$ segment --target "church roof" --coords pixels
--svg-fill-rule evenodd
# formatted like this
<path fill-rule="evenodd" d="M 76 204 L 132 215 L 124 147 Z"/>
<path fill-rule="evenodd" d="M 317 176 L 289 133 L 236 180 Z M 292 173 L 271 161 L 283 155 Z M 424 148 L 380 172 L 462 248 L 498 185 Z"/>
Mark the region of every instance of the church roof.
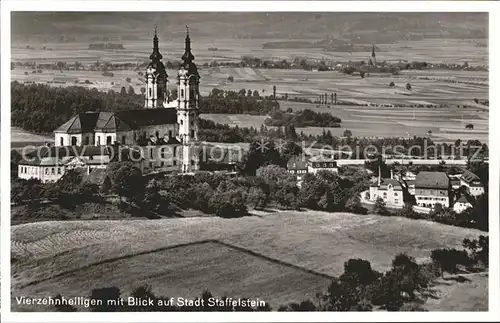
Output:
<path fill-rule="evenodd" d="M 87 112 L 85 113 L 80 113 L 76 115 L 69 120 L 54 131 L 55 132 L 73 133 L 77 133 L 92 132 L 99 117 L 99 112 Z"/>
<path fill-rule="evenodd" d="M 173 124 L 177 123 L 177 112 L 175 108 L 159 108 L 157 109 L 144 109 L 113 112 L 93 112 L 81 113 L 73 117 L 68 121 L 56 129 L 54 132 L 71 134 L 98 131 L 106 132 L 127 131 L 137 129 L 141 127 L 148 126 L 168 124 Z"/>

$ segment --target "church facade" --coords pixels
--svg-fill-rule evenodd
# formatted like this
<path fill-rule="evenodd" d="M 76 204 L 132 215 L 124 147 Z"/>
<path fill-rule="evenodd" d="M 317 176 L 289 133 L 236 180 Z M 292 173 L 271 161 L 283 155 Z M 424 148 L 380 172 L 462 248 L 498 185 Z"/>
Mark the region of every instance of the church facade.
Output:
<path fill-rule="evenodd" d="M 141 152 L 141 168 L 146 172 L 153 172 L 174 171 L 182 173 L 191 173 L 199 171 L 198 142 L 199 94 L 200 77 L 191 50 L 191 42 L 188 29 L 185 41 L 185 51 L 182 57 L 182 62 L 175 82 L 178 95 L 177 99 L 171 100 L 168 95 L 168 77 L 159 48 L 159 44 L 156 28 L 153 40 L 153 49 L 145 75 L 146 85 L 144 105 L 141 109 L 115 112 L 89 112 L 77 114 L 54 131 L 55 147 L 85 147 L 89 146 L 98 147 L 126 147 L 132 150 Z M 65 163 L 71 162 L 67 155 L 63 157 L 48 155 L 28 161 L 22 160 L 19 164 L 19 178 L 40 178 L 34 174 L 45 174 L 44 170 L 33 170 L 29 173 L 23 172 L 27 166 L 34 167 L 47 167 L 51 175 L 52 168 L 56 167 L 56 173 L 50 177 L 50 181 L 58 180 L 65 173 Z M 92 162 L 86 165 L 85 160 L 80 157 L 79 162 L 84 163 L 90 172 Z M 56 149 L 52 151 L 61 151 Z"/>

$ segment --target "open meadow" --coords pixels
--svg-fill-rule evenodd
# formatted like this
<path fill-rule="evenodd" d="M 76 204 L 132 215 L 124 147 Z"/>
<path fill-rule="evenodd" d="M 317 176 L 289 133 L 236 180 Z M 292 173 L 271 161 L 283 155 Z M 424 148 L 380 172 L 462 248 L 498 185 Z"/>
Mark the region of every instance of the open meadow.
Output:
<path fill-rule="evenodd" d="M 342 273 L 344 262 L 351 258 L 360 258 L 370 261 L 375 270 L 388 270 L 396 253 L 405 252 L 419 261 L 427 261 L 433 248 L 460 247 L 464 238 L 478 238 L 480 231 L 444 225 L 433 222 L 395 217 L 365 216 L 343 213 L 307 212 L 280 212 L 232 219 L 212 218 L 190 218 L 155 220 L 42 222 L 12 226 L 12 284 L 13 310 L 45 310 L 41 308 L 19 307 L 13 299 L 18 295 L 53 296 L 60 293 L 66 297 L 88 295 L 93 288 L 116 286 L 126 293 L 143 284 L 151 285 L 158 295 L 196 297 L 207 287 L 214 295 L 239 296 L 259 298 L 276 308 L 283 303 L 310 298 L 327 287 L 331 277 Z"/>

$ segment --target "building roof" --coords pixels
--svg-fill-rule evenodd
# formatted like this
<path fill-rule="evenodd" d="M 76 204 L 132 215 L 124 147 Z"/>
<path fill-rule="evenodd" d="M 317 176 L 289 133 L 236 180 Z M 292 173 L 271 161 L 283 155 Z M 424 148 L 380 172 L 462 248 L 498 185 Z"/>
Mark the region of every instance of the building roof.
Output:
<path fill-rule="evenodd" d="M 392 185 L 394 190 L 402 190 L 402 187 L 398 180 L 392 179 L 382 179 L 381 182 L 379 189 L 383 190 L 387 190 L 389 185 Z"/>
<path fill-rule="evenodd" d="M 307 169 L 306 160 L 304 156 L 294 156 L 288 160 L 287 165 L 287 169 L 290 170 L 302 170 Z"/>
<path fill-rule="evenodd" d="M 88 112 L 84 113 L 80 113 L 74 116 L 64 124 L 57 128 L 54 132 L 60 132 L 72 134 L 77 133 L 92 132 L 95 127 L 95 125 L 99 116 L 99 112 Z"/>
<path fill-rule="evenodd" d="M 20 165 L 36 165 L 45 166 L 62 165 L 71 160 L 71 157 L 77 157 L 86 164 L 103 164 L 103 157 L 113 157 L 113 160 L 138 160 L 142 157 L 140 151 L 132 148 L 120 146 L 89 146 L 75 146 L 41 147 L 36 150 L 26 154 L 23 157 L 19 162 Z M 84 157 L 84 161 L 81 157 Z"/>
<path fill-rule="evenodd" d="M 478 181 L 480 180 L 478 176 L 475 174 L 465 169 L 462 175 L 462 179 L 467 182 L 469 183 L 473 181 Z"/>
<path fill-rule="evenodd" d="M 418 188 L 446 189 L 448 189 L 450 182 L 448 176 L 443 172 L 438 172 L 422 171 L 417 174 L 415 182 L 415 187 Z"/>
<path fill-rule="evenodd" d="M 158 108 L 156 109 L 145 109 L 111 112 L 92 112 L 80 113 L 76 115 L 55 130 L 54 132 L 72 134 L 99 131 L 106 132 L 127 131 L 146 126 L 173 124 L 177 123 L 177 111 L 173 108 Z"/>
<path fill-rule="evenodd" d="M 462 194 L 456 201 L 455 203 L 462 203 L 466 204 L 467 203 L 471 205 L 472 205 L 471 201 L 469 200 L 465 194 Z"/>

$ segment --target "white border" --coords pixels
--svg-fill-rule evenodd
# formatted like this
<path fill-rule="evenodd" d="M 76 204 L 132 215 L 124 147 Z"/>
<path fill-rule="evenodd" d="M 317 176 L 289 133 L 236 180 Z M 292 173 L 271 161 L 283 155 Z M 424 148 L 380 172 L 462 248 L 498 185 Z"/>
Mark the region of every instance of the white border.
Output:
<path fill-rule="evenodd" d="M 219 322 L 246 321 L 267 322 L 271 321 L 284 322 L 299 321 L 306 322 L 357 321 L 361 322 L 374 321 L 394 322 L 399 321 L 453 321 L 457 322 L 486 321 L 494 321 L 500 319 L 499 276 L 499 202 L 499 144 L 493 139 L 500 138 L 500 127 L 494 122 L 500 119 L 498 92 L 500 88 L 499 76 L 500 70 L 499 62 L 500 54 L 498 36 L 500 11 L 498 2 L 456 1 L 335 1 L 331 2 L 323 1 L 314 2 L 298 1 L 246 1 L 242 2 L 222 1 L 70 1 L 23 1 L 1 0 L 1 7 L 2 78 L 1 99 L 1 164 L 6 166 L 1 169 L 1 278 L 2 322 L 125 322 Z M 202 312 L 182 313 L 51 313 L 26 313 L 10 312 L 10 197 L 10 160 L 10 91 L 10 11 L 190 11 L 302 11 L 323 12 L 327 11 L 360 12 L 489 12 L 490 55 L 490 135 L 490 248 L 489 301 L 489 312 L 397 312 L 393 313 L 375 312 L 343 313 L 319 312 L 309 313 L 291 312 L 251 313 L 206 313 Z"/>

